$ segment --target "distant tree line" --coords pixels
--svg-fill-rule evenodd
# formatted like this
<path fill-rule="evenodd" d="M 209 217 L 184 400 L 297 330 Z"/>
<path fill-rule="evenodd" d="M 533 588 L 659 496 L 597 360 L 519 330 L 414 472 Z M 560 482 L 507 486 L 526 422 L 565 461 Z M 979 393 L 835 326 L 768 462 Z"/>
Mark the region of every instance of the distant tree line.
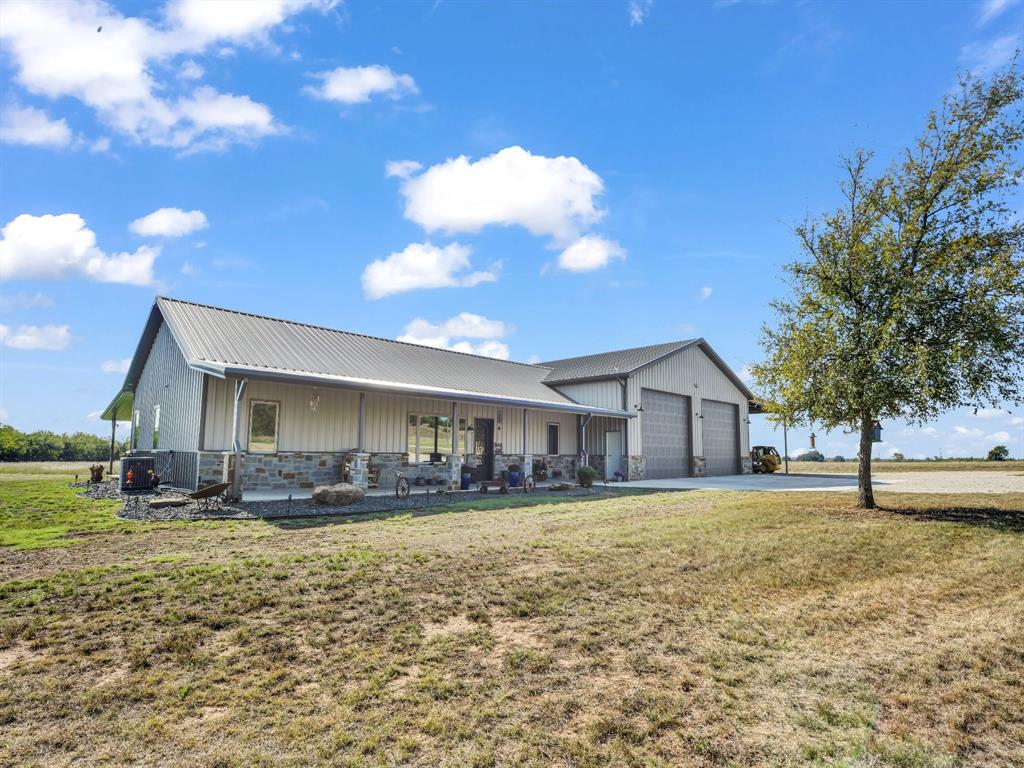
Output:
<path fill-rule="evenodd" d="M 0 425 L 0 461 L 104 461 L 109 458 L 110 440 L 91 434 L 79 432 L 69 435 L 40 430 L 32 433 L 24 433 L 9 425 Z M 127 451 L 127 443 L 116 443 L 115 448 L 115 459 Z"/>

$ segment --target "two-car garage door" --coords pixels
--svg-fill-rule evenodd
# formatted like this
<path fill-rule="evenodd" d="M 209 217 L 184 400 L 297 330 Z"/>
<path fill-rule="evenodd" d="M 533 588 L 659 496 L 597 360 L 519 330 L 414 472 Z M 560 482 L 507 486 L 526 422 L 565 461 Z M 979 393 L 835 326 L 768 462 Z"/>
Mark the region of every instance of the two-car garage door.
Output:
<path fill-rule="evenodd" d="M 646 459 L 645 477 L 649 479 L 687 477 L 690 473 L 689 468 L 691 452 L 690 401 L 688 397 L 649 389 L 642 389 L 641 402 L 643 410 L 641 425 L 643 452 Z"/>
<path fill-rule="evenodd" d="M 645 475 L 647 479 L 690 477 L 691 443 L 690 397 L 644 388 L 642 392 L 642 417 L 641 428 L 646 467 Z M 738 474 L 739 470 L 740 439 L 739 428 L 739 410 L 737 404 L 710 400 L 701 400 L 701 423 L 706 474 L 710 476 Z"/>

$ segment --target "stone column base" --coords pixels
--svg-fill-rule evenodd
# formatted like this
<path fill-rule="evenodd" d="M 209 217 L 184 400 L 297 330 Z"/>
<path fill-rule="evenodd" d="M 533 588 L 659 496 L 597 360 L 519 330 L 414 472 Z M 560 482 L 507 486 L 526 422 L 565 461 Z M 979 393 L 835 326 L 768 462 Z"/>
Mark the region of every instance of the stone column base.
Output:
<path fill-rule="evenodd" d="M 364 490 L 368 488 L 368 474 L 370 458 L 370 453 L 363 452 L 354 454 L 350 471 L 351 479 L 351 484 Z"/>
<path fill-rule="evenodd" d="M 646 457 L 642 455 L 632 455 L 628 457 L 627 466 L 627 480 L 641 480 L 645 479 L 646 461 Z"/>
<path fill-rule="evenodd" d="M 752 461 L 749 455 L 741 457 L 741 474 L 752 474 Z"/>
<path fill-rule="evenodd" d="M 692 467 L 691 476 L 697 478 L 702 478 L 707 476 L 705 456 L 694 456 L 692 460 Z"/>

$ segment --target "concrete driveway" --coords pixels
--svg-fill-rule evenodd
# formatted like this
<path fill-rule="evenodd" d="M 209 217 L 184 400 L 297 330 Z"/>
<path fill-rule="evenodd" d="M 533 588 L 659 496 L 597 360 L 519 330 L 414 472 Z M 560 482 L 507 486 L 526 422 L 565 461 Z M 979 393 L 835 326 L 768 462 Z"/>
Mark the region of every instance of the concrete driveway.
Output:
<path fill-rule="evenodd" d="M 806 491 L 810 492 L 831 491 L 855 491 L 857 487 L 857 475 L 793 474 L 776 473 L 765 475 L 739 475 L 718 477 L 665 479 L 626 482 L 620 484 L 627 487 L 671 490 L 684 489 L 701 489 L 743 491 L 772 491 L 777 492 Z M 999 471 L 927 471 L 916 472 L 882 473 L 872 477 L 875 490 L 908 493 L 1024 493 L 1024 474 Z"/>

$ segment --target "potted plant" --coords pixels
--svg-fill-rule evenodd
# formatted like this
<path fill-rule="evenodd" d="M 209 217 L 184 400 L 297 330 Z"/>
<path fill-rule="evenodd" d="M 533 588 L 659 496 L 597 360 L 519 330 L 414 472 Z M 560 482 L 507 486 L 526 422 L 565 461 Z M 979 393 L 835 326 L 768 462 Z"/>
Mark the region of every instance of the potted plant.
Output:
<path fill-rule="evenodd" d="M 520 465 L 513 463 L 508 466 L 508 482 L 513 487 L 518 487 L 520 480 Z"/>
<path fill-rule="evenodd" d="M 624 473 L 620 470 L 616 470 L 614 473 L 615 479 L 618 483 L 624 481 L 625 477 Z"/>
<path fill-rule="evenodd" d="M 592 487 L 593 483 L 596 478 L 598 473 L 594 468 L 587 465 L 582 465 L 577 471 L 577 478 L 581 487 L 588 488 Z"/>
<path fill-rule="evenodd" d="M 460 489 L 466 491 L 464 490 L 469 490 L 472 479 L 472 473 L 467 467 L 463 467 L 461 475 L 461 480 Z"/>

